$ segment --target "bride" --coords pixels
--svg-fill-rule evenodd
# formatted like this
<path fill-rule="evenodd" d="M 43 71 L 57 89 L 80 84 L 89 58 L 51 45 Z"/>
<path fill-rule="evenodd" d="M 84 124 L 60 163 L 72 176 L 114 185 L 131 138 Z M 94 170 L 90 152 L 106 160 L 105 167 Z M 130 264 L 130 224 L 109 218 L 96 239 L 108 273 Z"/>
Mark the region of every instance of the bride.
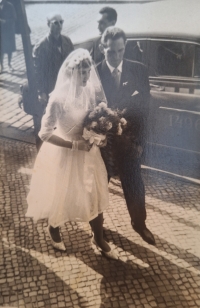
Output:
<path fill-rule="evenodd" d="M 70 54 L 64 62 L 59 72 L 55 88 L 50 96 L 45 115 L 43 116 L 41 128 L 39 135 L 44 142 L 39 152 L 34 166 L 30 189 L 27 199 L 28 203 L 27 217 L 32 217 L 35 221 L 46 218 L 48 219 L 48 224 L 47 231 L 51 239 L 51 243 L 56 248 L 65 251 L 66 249 L 59 232 L 59 226 L 67 221 L 86 222 L 90 222 L 94 234 L 93 243 L 97 245 L 107 257 L 116 259 L 117 255 L 103 238 L 103 212 L 109 205 L 108 193 L 107 172 L 98 147 L 89 145 L 89 143 L 82 138 L 83 128 L 83 121 L 88 111 L 94 108 L 99 99 L 106 101 L 104 93 L 88 51 L 83 49 L 77 49 Z"/>

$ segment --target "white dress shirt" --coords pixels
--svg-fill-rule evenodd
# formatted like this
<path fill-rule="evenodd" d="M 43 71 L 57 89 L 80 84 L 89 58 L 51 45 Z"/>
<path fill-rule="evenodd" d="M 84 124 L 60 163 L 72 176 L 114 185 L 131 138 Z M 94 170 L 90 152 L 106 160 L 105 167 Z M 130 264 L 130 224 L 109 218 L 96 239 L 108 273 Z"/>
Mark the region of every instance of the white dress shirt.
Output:
<path fill-rule="evenodd" d="M 121 62 L 117 68 L 119 76 L 119 80 L 121 80 L 122 69 L 123 61 L 121 61 Z M 108 61 L 106 61 L 106 63 L 111 73 L 112 74 L 115 68 L 108 63 Z"/>

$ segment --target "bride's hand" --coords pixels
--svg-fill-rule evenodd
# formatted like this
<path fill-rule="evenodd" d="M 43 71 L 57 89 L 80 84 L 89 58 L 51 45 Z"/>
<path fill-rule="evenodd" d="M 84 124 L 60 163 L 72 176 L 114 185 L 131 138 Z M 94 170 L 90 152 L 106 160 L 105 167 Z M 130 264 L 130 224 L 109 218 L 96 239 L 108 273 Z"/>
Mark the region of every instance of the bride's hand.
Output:
<path fill-rule="evenodd" d="M 89 144 L 89 142 L 84 140 L 80 140 L 78 141 L 77 142 L 78 146 L 78 150 L 80 150 L 89 152 L 92 146 L 93 145 Z"/>

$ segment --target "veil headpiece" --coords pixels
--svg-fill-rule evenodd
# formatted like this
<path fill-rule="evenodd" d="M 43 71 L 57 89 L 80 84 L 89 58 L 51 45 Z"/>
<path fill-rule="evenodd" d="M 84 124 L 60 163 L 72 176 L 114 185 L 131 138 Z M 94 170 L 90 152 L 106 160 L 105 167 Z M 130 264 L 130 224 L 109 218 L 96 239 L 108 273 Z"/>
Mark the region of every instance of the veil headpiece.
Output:
<path fill-rule="evenodd" d="M 71 52 L 62 65 L 59 71 L 55 87 L 53 91 L 50 95 L 50 100 L 61 102 L 64 104 L 64 108 L 67 108 L 71 106 L 79 108 L 84 108 L 89 109 L 95 106 L 100 102 L 107 102 L 100 80 L 94 64 L 92 59 L 88 51 L 84 49 L 80 48 Z M 90 68 L 90 75 L 85 86 L 80 83 L 81 75 L 85 68 Z M 78 100 L 78 105 L 76 104 Z"/>

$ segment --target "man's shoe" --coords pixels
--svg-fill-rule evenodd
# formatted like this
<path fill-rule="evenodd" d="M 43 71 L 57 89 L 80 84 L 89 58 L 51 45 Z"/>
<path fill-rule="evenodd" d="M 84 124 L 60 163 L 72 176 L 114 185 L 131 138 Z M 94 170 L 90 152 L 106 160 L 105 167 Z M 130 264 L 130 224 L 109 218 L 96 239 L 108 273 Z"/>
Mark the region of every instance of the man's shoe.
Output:
<path fill-rule="evenodd" d="M 155 241 L 154 237 L 150 230 L 145 226 L 144 229 L 139 229 L 135 227 L 133 223 L 132 222 L 132 226 L 135 231 L 141 236 L 143 240 L 147 242 L 147 243 L 151 245 L 155 245 L 156 244 Z"/>

